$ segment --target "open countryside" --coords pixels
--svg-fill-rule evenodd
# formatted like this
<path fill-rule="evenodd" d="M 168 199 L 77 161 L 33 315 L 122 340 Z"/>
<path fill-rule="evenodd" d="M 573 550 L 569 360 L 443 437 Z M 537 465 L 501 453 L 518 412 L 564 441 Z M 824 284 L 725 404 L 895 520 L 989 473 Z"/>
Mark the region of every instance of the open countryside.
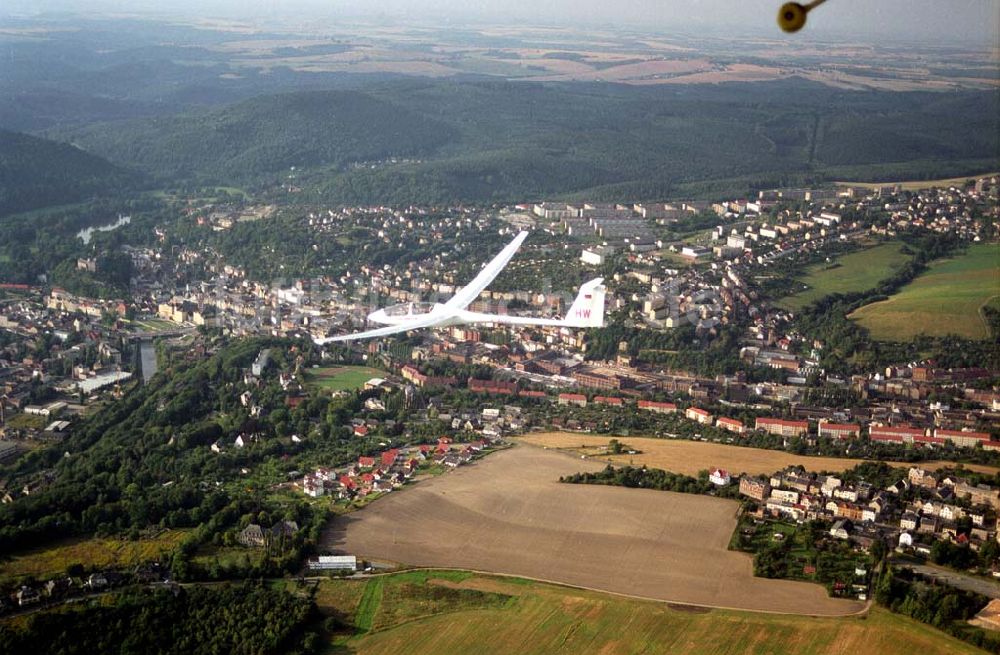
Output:
<path fill-rule="evenodd" d="M 796 281 L 806 288 L 781 300 L 780 305 L 789 309 L 798 309 L 827 295 L 835 293 L 847 293 L 863 291 L 873 288 L 882 280 L 890 276 L 911 258 L 903 252 L 899 243 L 886 243 L 842 256 L 832 262 L 822 263 L 809 267 L 803 277 Z"/>
<path fill-rule="evenodd" d="M 518 441 L 542 447 L 571 450 L 575 453 L 616 465 L 648 466 L 696 477 L 700 471 L 715 467 L 724 468 L 733 474 L 768 475 L 787 466 L 802 466 L 813 471 L 843 471 L 860 463 L 864 460 L 846 458 L 802 456 L 783 451 L 769 450 L 699 441 L 608 435 L 588 435 L 564 432 L 547 432 L 524 435 Z M 639 450 L 638 454 L 608 455 L 605 450 L 611 438 L 616 438 L 626 446 Z M 955 463 L 930 461 L 921 463 L 922 467 L 932 470 Z M 996 472 L 995 467 L 967 464 L 967 469 L 989 473 Z M 912 464 L 888 462 L 892 465 L 908 468 Z"/>
<path fill-rule="evenodd" d="M 981 243 L 970 246 L 966 253 L 954 258 L 932 264 L 928 270 L 888 299 L 865 306 L 850 314 L 850 318 L 869 330 L 873 338 L 880 340 L 910 340 L 920 335 L 941 336 L 952 334 L 974 339 L 982 339 L 988 337 L 988 330 L 981 314 L 983 305 L 996 304 L 1000 294 L 1000 249 L 997 244 Z"/>
<path fill-rule="evenodd" d="M 362 511 L 335 518 L 324 538 L 325 547 L 369 559 L 430 567 L 454 567 L 509 574 L 646 598 L 694 605 L 810 615 L 846 616 L 862 610 L 863 603 L 830 598 L 822 586 L 784 580 L 769 580 L 753 577 L 750 557 L 727 549 L 736 523 L 737 503 L 715 498 L 648 490 L 561 484 L 558 476 L 602 469 L 601 464 L 520 444 L 452 473 L 422 482 L 404 493 L 394 493 Z"/>
<path fill-rule="evenodd" d="M 309 370 L 306 375 L 307 384 L 315 388 L 331 391 L 352 390 L 362 388 L 366 382 L 373 378 L 382 377 L 386 373 L 377 369 L 360 366 L 345 366 L 341 367 L 331 367 L 317 368 Z"/>
<path fill-rule="evenodd" d="M 908 655 L 912 653 L 947 653 L 962 655 L 982 652 L 925 625 L 874 607 L 864 617 L 822 618 L 701 609 L 633 599 L 514 578 L 504 578 L 452 571 L 419 571 L 385 576 L 367 581 L 322 581 L 316 596 L 321 613 L 341 616 L 357 628 L 356 634 L 335 636 L 334 643 L 346 652 L 427 655 L 478 653 L 669 653 L 677 655 L 736 653 L 822 655 L 868 652 L 884 655 Z"/>

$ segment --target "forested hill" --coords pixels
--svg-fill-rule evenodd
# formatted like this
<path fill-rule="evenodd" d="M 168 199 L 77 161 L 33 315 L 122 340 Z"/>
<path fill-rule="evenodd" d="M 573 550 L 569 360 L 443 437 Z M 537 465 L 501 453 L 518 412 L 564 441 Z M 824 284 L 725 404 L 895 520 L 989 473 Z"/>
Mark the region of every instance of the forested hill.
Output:
<path fill-rule="evenodd" d="M 76 202 L 90 197 L 115 193 L 123 186 L 133 182 L 136 177 L 100 157 L 90 154 L 68 144 L 51 141 L 16 132 L 0 130 L 0 216 L 47 206 Z"/>
<path fill-rule="evenodd" d="M 258 97 L 220 110 L 161 119 L 141 120 L 93 126 L 72 133 L 72 139 L 118 163 L 151 173 L 162 179 L 200 179 L 219 183 L 250 180 L 256 176 L 301 167 L 330 165 L 337 166 L 392 157 L 420 157 L 428 155 L 455 137 L 455 131 L 440 122 L 409 110 L 405 107 L 354 91 L 310 91 Z"/>
<path fill-rule="evenodd" d="M 133 166 L 164 179 L 274 184 L 276 173 L 297 165 L 296 177 L 305 197 L 331 202 L 435 203 L 457 201 L 506 201 L 574 195 L 603 200 L 654 199 L 698 192 L 709 194 L 833 179 L 938 177 L 997 169 L 999 100 L 993 92 L 910 93 L 841 91 L 800 79 L 768 83 L 640 87 L 605 84 L 553 84 L 411 80 L 365 86 L 365 91 L 301 92 L 263 97 L 206 113 L 92 126 L 59 135 L 122 165 Z M 374 163 L 391 156 L 421 160 Z"/>

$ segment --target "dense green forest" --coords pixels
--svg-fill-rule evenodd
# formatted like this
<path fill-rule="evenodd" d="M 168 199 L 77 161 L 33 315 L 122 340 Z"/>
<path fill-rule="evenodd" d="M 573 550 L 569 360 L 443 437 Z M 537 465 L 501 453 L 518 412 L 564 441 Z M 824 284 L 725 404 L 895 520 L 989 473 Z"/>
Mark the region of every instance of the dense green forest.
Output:
<path fill-rule="evenodd" d="M 117 162 L 155 175 L 162 180 L 198 178 L 217 183 L 254 180 L 261 175 L 287 171 L 293 167 L 342 166 L 349 163 L 394 157 L 424 156 L 454 138 L 453 129 L 429 117 L 413 112 L 405 106 L 353 91 L 299 92 L 261 97 L 208 113 L 98 126 L 71 132 L 72 140 L 107 155 Z"/>
<path fill-rule="evenodd" d="M 50 206 L 77 202 L 91 197 L 116 194 L 122 186 L 134 183 L 137 177 L 99 157 L 64 143 L 55 142 L 11 131 L 0 129 L 0 216 Z"/>
<path fill-rule="evenodd" d="M 32 614 L 23 626 L 0 625 L 0 653 L 48 652 L 69 655 L 113 652 L 143 654 L 209 654 L 256 655 L 315 652 L 319 636 L 305 630 L 316 609 L 311 601 L 255 583 L 245 583 L 235 586 L 178 588 L 174 590 L 134 590 L 115 597 L 109 602 L 87 603 L 84 607 Z"/>
<path fill-rule="evenodd" d="M 302 198 L 321 202 L 427 204 L 581 195 L 607 200 L 664 198 L 693 191 L 709 194 L 733 185 L 742 189 L 816 181 L 890 165 L 892 174 L 934 175 L 994 167 L 999 140 L 991 122 L 998 109 L 997 95 L 985 92 L 931 93 L 845 92 L 801 80 L 748 84 L 654 88 L 601 84 L 544 84 L 509 82 L 407 80 L 368 84 L 363 91 L 325 90 L 264 96 L 220 109 L 169 118 L 107 123 L 51 132 L 119 164 L 139 169 L 164 181 L 239 182 L 267 188 L 286 179 L 283 172 L 296 165 L 295 180 Z M 391 157 L 407 158 L 412 161 L 371 163 Z"/>

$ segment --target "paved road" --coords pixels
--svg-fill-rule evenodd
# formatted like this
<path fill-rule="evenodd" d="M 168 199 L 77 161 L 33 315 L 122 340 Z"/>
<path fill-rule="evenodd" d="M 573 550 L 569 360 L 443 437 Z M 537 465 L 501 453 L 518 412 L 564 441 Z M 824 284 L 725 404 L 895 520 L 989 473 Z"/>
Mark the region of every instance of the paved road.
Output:
<path fill-rule="evenodd" d="M 993 599 L 1000 599 L 1000 582 L 967 574 L 929 564 L 915 564 L 899 561 L 896 565 L 910 567 L 919 574 L 939 580 L 957 588 L 978 593 Z"/>

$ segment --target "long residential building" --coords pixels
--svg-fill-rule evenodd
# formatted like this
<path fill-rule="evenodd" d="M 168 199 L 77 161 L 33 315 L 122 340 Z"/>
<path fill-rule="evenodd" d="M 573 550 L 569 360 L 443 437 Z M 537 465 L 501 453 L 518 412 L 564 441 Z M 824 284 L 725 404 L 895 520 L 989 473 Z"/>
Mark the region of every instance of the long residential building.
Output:
<path fill-rule="evenodd" d="M 746 431 L 746 427 L 741 420 L 724 417 L 719 417 L 716 422 L 717 427 L 739 434 L 744 434 Z"/>
<path fill-rule="evenodd" d="M 806 436 L 809 430 L 809 426 L 808 421 L 800 421 L 758 417 L 756 420 L 755 429 L 762 430 L 775 435 L 787 437 Z"/>
<path fill-rule="evenodd" d="M 839 424 L 821 420 L 818 425 L 818 436 L 840 439 L 858 438 L 862 427 L 858 424 Z"/>
<path fill-rule="evenodd" d="M 638 400 L 638 409 L 650 411 L 657 413 L 675 413 L 677 410 L 677 405 L 673 403 L 645 400 Z"/>
<path fill-rule="evenodd" d="M 582 407 L 586 407 L 588 402 L 586 396 L 582 394 L 566 393 L 561 393 L 558 397 L 558 405 L 574 405 Z"/>
<path fill-rule="evenodd" d="M 934 436 L 939 439 L 943 439 L 949 441 L 959 447 L 973 447 L 980 443 L 984 444 L 991 441 L 991 435 L 987 433 L 975 432 L 968 432 L 956 430 L 935 429 Z"/>
<path fill-rule="evenodd" d="M 907 427 L 871 426 L 869 429 L 869 436 L 872 441 L 903 443 L 914 443 L 916 439 L 927 436 L 924 429 Z"/>

